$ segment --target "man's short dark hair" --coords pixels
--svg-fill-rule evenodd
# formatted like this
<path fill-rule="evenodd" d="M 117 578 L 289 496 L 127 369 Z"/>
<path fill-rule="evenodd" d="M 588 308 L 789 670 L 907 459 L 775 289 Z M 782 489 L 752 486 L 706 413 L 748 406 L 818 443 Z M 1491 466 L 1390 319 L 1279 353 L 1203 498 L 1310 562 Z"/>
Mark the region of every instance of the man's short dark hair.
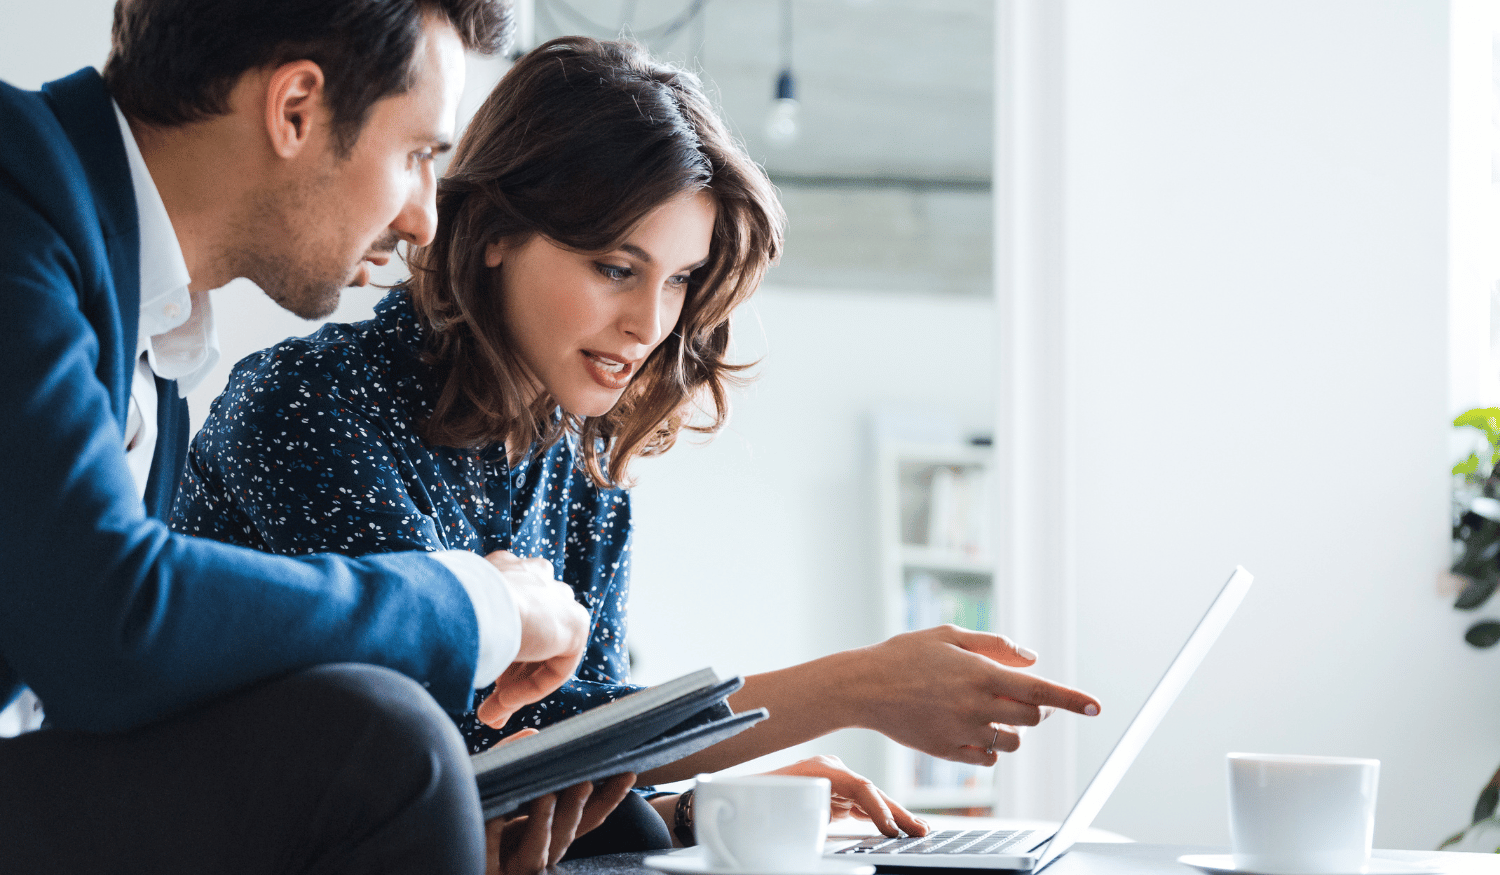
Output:
<path fill-rule="evenodd" d="M 102 73 L 108 89 L 127 116 L 155 126 L 176 126 L 227 113 L 229 94 L 242 73 L 299 60 L 311 60 L 322 68 L 337 150 L 346 154 L 356 141 L 371 108 L 379 99 L 406 91 L 413 85 L 411 62 L 423 30 L 423 15 L 430 12 L 449 20 L 469 50 L 492 54 L 507 43 L 513 22 L 509 0 L 118 0 L 114 14 L 111 51 Z"/>

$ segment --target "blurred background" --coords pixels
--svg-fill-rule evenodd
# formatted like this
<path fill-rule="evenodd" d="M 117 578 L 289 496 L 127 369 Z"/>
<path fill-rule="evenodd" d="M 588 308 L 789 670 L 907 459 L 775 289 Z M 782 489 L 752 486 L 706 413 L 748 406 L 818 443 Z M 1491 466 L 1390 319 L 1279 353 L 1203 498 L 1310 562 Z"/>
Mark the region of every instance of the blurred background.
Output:
<path fill-rule="evenodd" d="M 637 681 L 656 682 L 708 664 L 723 674 L 763 671 L 880 640 L 912 618 L 912 591 L 933 584 L 980 594 L 985 614 L 967 616 L 1041 650 L 1037 672 L 1087 688 L 1106 703 L 1100 718 L 1053 717 L 992 773 L 944 777 L 972 791 L 957 808 L 1060 819 L 1236 562 L 1258 576 L 1245 605 L 1096 822 L 1140 841 L 1227 845 L 1223 754 L 1232 750 L 1370 756 L 1383 760 L 1376 846 L 1430 848 L 1468 822 L 1475 796 L 1500 761 L 1500 654 L 1462 642 L 1475 617 L 1452 609 L 1449 466 L 1463 453 L 1449 423 L 1458 411 L 1496 401 L 1489 338 L 1496 238 L 1492 195 L 1494 8 L 1478 0 L 1131 0 L 536 0 L 520 3 L 523 48 L 559 33 L 633 34 L 666 58 L 698 71 L 751 152 L 778 185 L 791 220 L 787 255 L 736 322 L 738 357 L 761 362 L 725 433 L 638 465 L 631 635 Z M 0 15 L 0 78 L 27 89 L 105 58 L 111 0 L 8 1 Z M 314 331 L 240 281 L 214 293 L 225 356 L 220 375 L 189 400 L 200 420 L 235 359 L 286 336 Z M 981 534 L 959 561 L 901 551 L 935 544 L 939 483 L 973 469 Z M 916 791 L 912 764 L 871 733 L 852 729 L 747 768 L 829 751 L 887 785 Z M 506 59 L 472 60 L 465 104 L 470 110 L 506 69 Z M 334 320 L 364 319 L 379 293 L 354 289 Z"/>

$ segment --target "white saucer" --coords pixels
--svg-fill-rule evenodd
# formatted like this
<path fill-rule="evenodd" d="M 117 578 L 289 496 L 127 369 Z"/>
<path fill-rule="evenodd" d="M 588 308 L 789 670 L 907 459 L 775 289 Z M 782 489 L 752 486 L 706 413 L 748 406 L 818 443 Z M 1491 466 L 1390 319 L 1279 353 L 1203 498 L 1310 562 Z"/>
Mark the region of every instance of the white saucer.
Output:
<path fill-rule="evenodd" d="M 750 871 L 717 869 L 709 866 L 701 853 L 684 852 L 647 856 L 643 862 L 645 866 L 674 875 L 761 875 Z M 815 868 L 805 872 L 779 873 L 777 875 L 872 875 L 875 870 L 874 864 L 849 862 L 822 857 Z"/>
<path fill-rule="evenodd" d="M 1235 867 L 1233 856 L 1228 854 L 1222 855 L 1185 855 L 1177 858 L 1179 862 L 1198 869 L 1210 875 L 1262 875 Z M 1415 873 L 1433 873 L 1440 871 L 1432 867 L 1372 856 L 1366 866 L 1358 872 L 1342 873 L 1342 875 L 1415 875 Z"/>

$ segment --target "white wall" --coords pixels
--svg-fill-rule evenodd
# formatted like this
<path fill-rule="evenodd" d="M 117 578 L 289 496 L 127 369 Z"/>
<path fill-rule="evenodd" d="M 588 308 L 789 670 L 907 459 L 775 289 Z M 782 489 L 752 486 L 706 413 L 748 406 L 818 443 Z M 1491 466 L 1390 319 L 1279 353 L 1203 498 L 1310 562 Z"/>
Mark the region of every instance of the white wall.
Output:
<path fill-rule="evenodd" d="M 1105 700 L 1107 713 L 1078 727 L 1080 779 L 1087 779 L 1235 562 L 1257 573 L 1257 588 L 1098 820 L 1098 825 L 1147 841 L 1226 843 L 1223 754 L 1236 750 L 1362 755 L 1383 760 L 1376 841 L 1379 846 L 1430 847 L 1466 822 L 1477 790 L 1500 761 L 1500 699 L 1493 684 L 1500 654 L 1474 651 L 1459 640 L 1466 621 L 1436 589 L 1447 555 L 1449 375 L 1448 4 L 1421 0 L 1240 0 L 1208 4 L 1189 0 L 1068 0 L 1063 23 L 1062 287 L 1065 414 L 1061 437 L 1071 449 L 1066 526 L 1075 588 L 1078 682 Z"/>
<path fill-rule="evenodd" d="M 0 79 L 18 88 L 35 89 L 47 81 L 64 76 L 86 66 L 102 67 L 109 49 L 113 0 L 50 0 L 46 3 L 9 2 L 0 13 L 0 73 Z"/>

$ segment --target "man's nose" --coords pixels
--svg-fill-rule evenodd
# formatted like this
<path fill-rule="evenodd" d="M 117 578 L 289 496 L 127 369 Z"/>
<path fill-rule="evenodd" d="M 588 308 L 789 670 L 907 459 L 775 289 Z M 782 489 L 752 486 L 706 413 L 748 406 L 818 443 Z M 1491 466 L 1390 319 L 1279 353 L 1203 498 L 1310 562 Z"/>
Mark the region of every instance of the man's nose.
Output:
<path fill-rule="evenodd" d="M 435 239 L 437 220 L 436 216 L 434 171 L 429 169 L 424 172 L 423 183 L 414 191 L 391 227 L 400 237 L 415 246 L 426 246 Z"/>

